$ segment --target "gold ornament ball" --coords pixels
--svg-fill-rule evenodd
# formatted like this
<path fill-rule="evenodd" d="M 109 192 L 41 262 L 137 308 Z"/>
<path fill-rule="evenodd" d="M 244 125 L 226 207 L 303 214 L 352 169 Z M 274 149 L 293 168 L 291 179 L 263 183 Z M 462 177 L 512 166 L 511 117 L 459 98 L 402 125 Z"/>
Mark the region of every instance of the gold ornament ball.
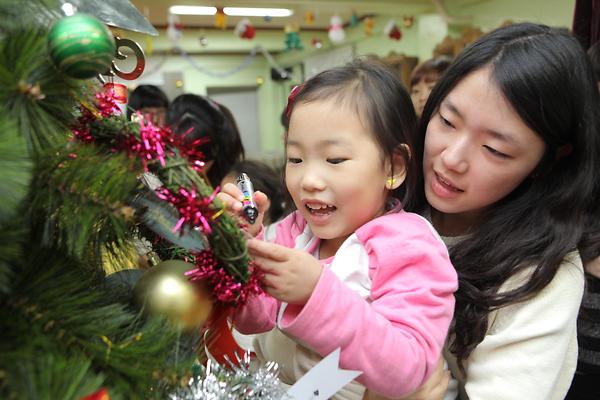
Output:
<path fill-rule="evenodd" d="M 190 282 L 184 273 L 194 268 L 194 265 L 178 260 L 166 260 L 151 268 L 141 277 L 135 287 L 135 296 L 143 310 L 153 315 L 162 315 L 183 329 L 190 330 L 197 328 L 203 324 L 211 313 L 213 304 L 208 288 L 202 281 Z"/>

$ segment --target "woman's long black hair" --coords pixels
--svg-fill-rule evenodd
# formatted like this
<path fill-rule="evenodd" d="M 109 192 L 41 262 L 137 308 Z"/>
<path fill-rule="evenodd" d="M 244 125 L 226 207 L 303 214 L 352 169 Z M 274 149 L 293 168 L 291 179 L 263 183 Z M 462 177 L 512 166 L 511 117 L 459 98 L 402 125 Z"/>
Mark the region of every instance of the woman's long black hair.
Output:
<path fill-rule="evenodd" d="M 483 222 L 473 234 L 450 248 L 451 259 L 458 272 L 459 286 L 450 349 L 462 363 L 483 339 L 487 330 L 489 313 L 495 309 L 522 301 L 536 295 L 552 280 L 566 255 L 579 247 L 584 262 L 598 252 L 599 243 L 593 243 L 592 237 L 598 233 L 596 200 L 598 195 L 600 165 L 599 96 L 592 70 L 585 53 L 576 39 L 566 32 L 535 24 L 524 23 L 498 29 L 484 36 L 460 54 L 433 90 L 424 110 L 419 131 L 420 135 L 417 153 L 422 164 L 424 140 L 428 123 L 450 91 L 471 72 L 484 68 L 490 68 L 492 80 L 525 123 L 544 140 L 546 148 L 544 156 L 534 172 L 511 193 L 488 209 Z M 500 287 L 512 276 L 529 266 L 534 268 L 527 282 L 509 291 L 499 292 Z M 427 206 L 421 191 L 422 206 Z"/>

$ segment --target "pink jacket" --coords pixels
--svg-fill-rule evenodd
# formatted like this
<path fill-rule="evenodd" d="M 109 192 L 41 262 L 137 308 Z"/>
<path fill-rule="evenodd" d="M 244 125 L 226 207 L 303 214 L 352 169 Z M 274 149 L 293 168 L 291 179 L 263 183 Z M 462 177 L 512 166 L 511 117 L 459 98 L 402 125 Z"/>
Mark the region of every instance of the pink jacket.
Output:
<path fill-rule="evenodd" d="M 366 279 L 370 288 L 364 298 L 340 278 L 327 264 L 330 260 L 322 260 L 324 269 L 310 298 L 304 306 L 287 305 L 278 318 L 281 303 L 268 295 L 257 296 L 235 312 L 234 323 L 239 332 L 247 334 L 265 332 L 276 327 L 299 343 L 325 356 L 337 348 L 341 347 L 340 368 L 363 371 L 357 381 L 374 391 L 388 397 L 399 397 L 415 390 L 427 379 L 439 360 L 454 310 L 454 292 L 457 288 L 457 275 L 450 262 L 446 247 L 426 220 L 415 214 L 399 211 L 382 216 L 369 222 L 357 230 L 345 243 L 353 237 L 364 247 L 368 261 Z M 278 224 L 276 242 L 287 247 L 299 247 L 298 242 L 306 239 L 306 220 L 296 211 Z M 349 262 L 342 264 L 343 269 L 359 269 L 356 257 L 349 257 Z M 308 241 L 307 251 L 312 252 L 319 243 L 318 237 Z M 333 259 L 340 258 L 343 245 Z"/>

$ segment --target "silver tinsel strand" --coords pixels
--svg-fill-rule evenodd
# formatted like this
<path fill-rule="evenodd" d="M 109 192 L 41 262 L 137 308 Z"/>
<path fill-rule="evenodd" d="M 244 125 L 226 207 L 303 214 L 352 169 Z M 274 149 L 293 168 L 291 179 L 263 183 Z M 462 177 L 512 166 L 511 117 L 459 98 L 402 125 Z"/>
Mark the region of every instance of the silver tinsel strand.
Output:
<path fill-rule="evenodd" d="M 245 354 L 243 360 L 239 360 L 239 366 L 232 364 L 227 368 L 209 360 L 206 368 L 204 368 L 198 377 L 191 378 L 187 387 L 179 389 L 176 393 L 169 395 L 170 400 L 292 400 L 281 386 L 278 376 L 278 365 L 273 362 L 267 363 L 264 367 L 252 368 L 249 355 Z"/>

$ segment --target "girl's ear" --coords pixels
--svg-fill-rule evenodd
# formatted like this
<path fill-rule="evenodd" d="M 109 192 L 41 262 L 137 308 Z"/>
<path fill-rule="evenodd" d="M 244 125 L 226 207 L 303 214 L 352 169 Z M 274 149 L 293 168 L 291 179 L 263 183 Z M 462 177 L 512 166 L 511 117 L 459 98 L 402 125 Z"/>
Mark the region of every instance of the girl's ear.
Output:
<path fill-rule="evenodd" d="M 411 157 L 410 149 L 407 144 L 402 144 L 394 150 L 393 155 L 391 161 L 391 165 L 389 166 L 390 174 L 386 181 L 385 186 L 388 190 L 393 190 L 398 188 L 404 181 L 406 177 L 407 160 Z"/>

